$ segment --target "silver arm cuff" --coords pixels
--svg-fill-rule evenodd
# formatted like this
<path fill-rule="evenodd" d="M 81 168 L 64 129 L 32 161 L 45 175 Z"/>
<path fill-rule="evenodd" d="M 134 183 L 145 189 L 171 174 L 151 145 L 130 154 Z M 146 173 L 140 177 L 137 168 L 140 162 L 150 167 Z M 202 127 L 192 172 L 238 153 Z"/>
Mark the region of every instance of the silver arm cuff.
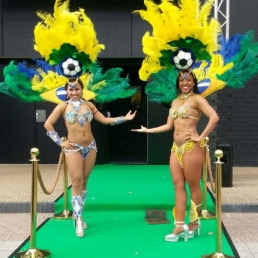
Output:
<path fill-rule="evenodd" d="M 126 119 L 122 116 L 118 117 L 111 125 L 111 126 L 119 124 L 126 122 Z"/>
<path fill-rule="evenodd" d="M 48 137 L 50 137 L 56 144 L 60 145 L 60 144 L 62 141 L 59 136 L 57 132 L 53 130 L 49 131 L 46 133 Z"/>

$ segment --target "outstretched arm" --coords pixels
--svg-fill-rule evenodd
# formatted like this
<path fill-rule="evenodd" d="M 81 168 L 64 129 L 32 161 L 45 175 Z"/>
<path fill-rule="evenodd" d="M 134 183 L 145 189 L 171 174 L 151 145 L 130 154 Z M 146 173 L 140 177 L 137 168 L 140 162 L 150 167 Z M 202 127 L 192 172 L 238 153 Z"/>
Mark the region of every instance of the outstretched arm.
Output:
<path fill-rule="evenodd" d="M 147 128 L 143 126 L 142 125 L 140 129 L 133 129 L 130 131 L 133 131 L 143 133 L 161 133 L 169 131 L 173 129 L 174 127 L 174 123 L 173 119 L 169 116 L 168 115 L 167 122 L 167 123 L 163 125 L 157 127 L 151 128 Z"/>
<path fill-rule="evenodd" d="M 100 112 L 95 113 L 94 115 L 94 119 L 99 122 L 103 124 L 115 125 L 123 123 L 131 120 L 134 119 L 135 116 L 137 111 L 132 112 L 130 109 L 129 111 L 125 116 L 115 117 L 106 117 Z"/>

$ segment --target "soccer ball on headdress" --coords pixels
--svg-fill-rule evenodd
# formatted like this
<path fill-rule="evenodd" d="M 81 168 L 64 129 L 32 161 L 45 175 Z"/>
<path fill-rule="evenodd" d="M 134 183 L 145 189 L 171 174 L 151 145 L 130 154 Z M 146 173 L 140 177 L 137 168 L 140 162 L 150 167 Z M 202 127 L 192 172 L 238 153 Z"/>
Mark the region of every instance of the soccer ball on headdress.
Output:
<path fill-rule="evenodd" d="M 71 77 L 79 77 L 82 73 L 82 69 L 80 64 L 78 60 L 71 58 L 69 58 L 62 62 L 61 66 L 63 75 L 66 77 L 70 78 Z"/>
<path fill-rule="evenodd" d="M 180 49 L 181 50 L 176 51 L 172 58 L 173 62 L 172 63 L 177 67 L 175 68 L 182 69 L 186 69 L 191 67 L 194 63 L 195 59 L 193 54 L 192 53 L 192 52 Z"/>

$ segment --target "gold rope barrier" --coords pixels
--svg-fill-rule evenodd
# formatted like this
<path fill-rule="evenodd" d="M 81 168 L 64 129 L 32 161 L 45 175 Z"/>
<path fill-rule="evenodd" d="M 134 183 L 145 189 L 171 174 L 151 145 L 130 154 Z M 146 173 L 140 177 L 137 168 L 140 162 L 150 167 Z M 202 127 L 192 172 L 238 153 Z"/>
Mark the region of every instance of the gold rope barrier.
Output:
<path fill-rule="evenodd" d="M 60 175 L 61 167 L 62 164 L 64 159 L 64 155 L 63 150 L 60 154 L 58 165 L 55 178 L 53 185 L 54 186 L 50 189 L 52 190 L 47 190 L 44 184 L 39 168 L 39 166 L 37 167 L 38 171 L 38 178 L 41 188 L 46 195 L 48 195 L 52 194 L 55 189 L 56 186 Z"/>
<path fill-rule="evenodd" d="M 26 251 L 21 252 L 15 255 L 15 257 L 22 258 L 39 258 L 48 257 L 51 253 L 47 250 L 41 250 L 36 248 L 36 234 L 37 214 L 37 185 L 38 177 L 37 179 L 38 174 L 37 170 L 38 166 L 38 161 L 37 157 L 39 154 L 39 149 L 37 148 L 32 148 L 30 153 L 31 157 L 30 161 L 32 161 L 32 184 L 31 205 L 31 218 L 30 239 L 30 249 Z"/>
<path fill-rule="evenodd" d="M 222 229 L 221 225 L 222 225 L 221 207 L 222 203 L 221 192 L 222 183 L 221 182 L 221 166 L 223 162 L 219 161 L 223 156 L 223 151 L 221 150 L 216 150 L 215 152 L 215 156 L 217 159 L 216 163 L 215 161 L 216 167 L 216 221 L 217 219 L 216 228 L 216 249 L 215 253 L 209 255 L 205 255 L 201 257 L 204 258 L 234 258 L 231 256 L 229 256 L 222 253 Z"/>
<path fill-rule="evenodd" d="M 57 219 L 71 219 L 73 215 L 73 212 L 68 209 L 68 171 L 65 159 L 64 151 L 62 150 L 63 157 L 62 161 L 63 160 L 64 171 L 63 178 L 64 196 L 64 207 L 63 211 L 59 213 L 54 215 L 54 218 Z M 61 140 L 64 141 L 67 139 L 64 137 L 62 137 Z"/>
<path fill-rule="evenodd" d="M 202 219 L 211 219 L 215 218 L 215 214 L 207 210 L 207 176 L 208 162 L 210 161 L 209 148 L 208 143 L 209 139 L 210 138 L 206 137 L 206 143 L 204 159 L 203 168 L 203 192 L 202 209 L 200 217 Z M 213 182 L 213 179 L 210 175 L 210 181 Z"/>
<path fill-rule="evenodd" d="M 215 193 L 215 186 L 212 173 L 211 164 L 209 149 L 208 145 L 207 148 L 207 153 L 206 151 L 207 159 L 207 168 L 209 173 L 210 179 L 210 183 L 212 192 Z"/>

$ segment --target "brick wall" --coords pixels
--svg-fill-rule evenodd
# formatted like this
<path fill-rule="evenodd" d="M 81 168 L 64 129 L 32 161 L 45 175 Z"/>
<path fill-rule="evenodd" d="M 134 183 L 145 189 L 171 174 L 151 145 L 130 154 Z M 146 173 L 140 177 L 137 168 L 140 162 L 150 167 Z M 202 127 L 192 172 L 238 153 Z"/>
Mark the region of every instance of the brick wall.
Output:
<path fill-rule="evenodd" d="M 258 166 L 258 76 L 246 83 L 245 88 L 239 89 L 234 89 L 227 87 L 217 93 L 217 111 L 220 117 L 219 123 L 216 129 L 217 140 L 217 144 L 230 144 L 233 148 L 233 166 Z"/>

